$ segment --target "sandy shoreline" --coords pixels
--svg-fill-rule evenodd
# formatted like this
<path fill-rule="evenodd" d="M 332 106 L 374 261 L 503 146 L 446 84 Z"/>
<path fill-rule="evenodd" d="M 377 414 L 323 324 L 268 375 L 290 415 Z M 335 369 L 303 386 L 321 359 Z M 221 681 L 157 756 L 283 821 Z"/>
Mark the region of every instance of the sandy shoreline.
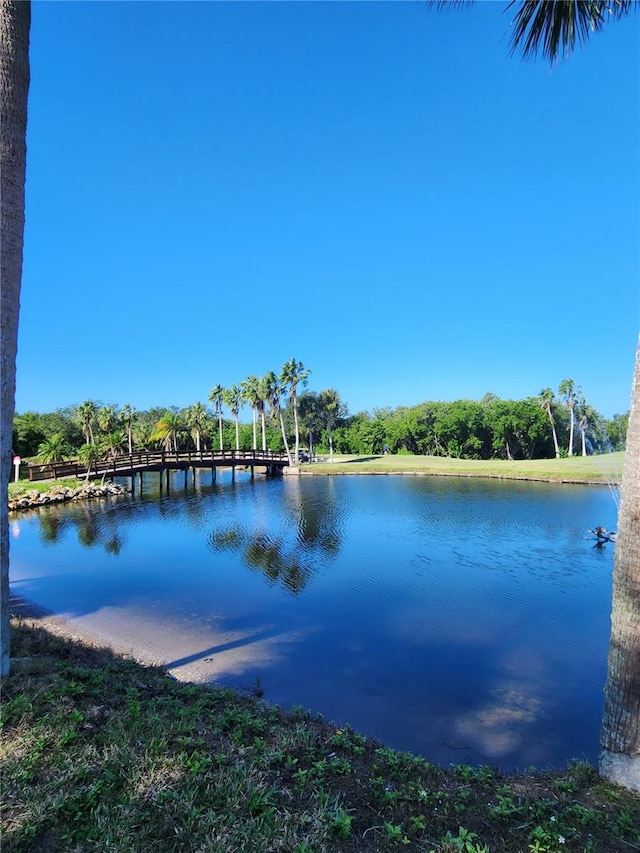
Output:
<path fill-rule="evenodd" d="M 10 611 L 11 617 L 16 617 L 43 628 L 58 636 L 83 643 L 98 648 L 107 646 L 120 654 L 128 654 L 131 652 L 123 647 L 117 648 L 110 644 L 102 642 L 100 638 L 95 632 L 72 621 L 54 613 L 36 602 L 14 593 L 10 593 Z"/>
<path fill-rule="evenodd" d="M 252 692 L 255 687 L 255 671 L 262 666 L 269 666 L 281 656 L 280 644 L 295 644 L 300 636 L 295 630 L 274 633 L 267 624 L 252 630 L 230 630 L 215 619 L 200 625 L 187 616 L 178 619 L 124 607 L 103 608 L 99 611 L 71 617 L 52 612 L 35 602 L 20 595 L 10 593 L 10 614 L 58 636 L 96 648 L 106 648 L 145 665 L 160 666 L 179 681 L 231 686 L 241 691 Z"/>

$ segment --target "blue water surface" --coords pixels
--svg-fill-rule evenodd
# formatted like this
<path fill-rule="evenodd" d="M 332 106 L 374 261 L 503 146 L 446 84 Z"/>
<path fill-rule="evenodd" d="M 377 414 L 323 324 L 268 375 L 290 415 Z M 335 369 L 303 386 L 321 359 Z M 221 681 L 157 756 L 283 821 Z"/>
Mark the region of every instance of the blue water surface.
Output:
<path fill-rule="evenodd" d="M 177 676 L 264 692 L 266 700 L 317 711 L 340 725 L 348 723 L 392 747 L 409 750 L 440 763 L 495 764 L 506 770 L 565 765 L 572 757 L 596 761 L 609 635 L 613 545 L 596 548 L 586 529 L 600 525 L 615 530 L 616 506 L 607 487 L 410 476 L 354 476 L 255 478 L 196 472 L 195 479 L 173 474 L 169 489 L 159 490 L 158 475 L 145 475 L 142 490 L 123 498 L 50 507 L 11 517 L 11 590 L 38 603 L 109 644 L 169 667 Z"/>

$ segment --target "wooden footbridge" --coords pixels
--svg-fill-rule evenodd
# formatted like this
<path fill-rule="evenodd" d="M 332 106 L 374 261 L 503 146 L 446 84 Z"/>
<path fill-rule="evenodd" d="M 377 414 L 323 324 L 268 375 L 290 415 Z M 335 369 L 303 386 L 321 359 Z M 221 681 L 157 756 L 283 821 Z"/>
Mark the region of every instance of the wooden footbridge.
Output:
<path fill-rule="evenodd" d="M 279 474 L 290 463 L 286 453 L 254 450 L 225 450 L 223 451 L 140 451 L 103 460 L 89 466 L 78 461 L 72 461 L 40 465 L 31 463 L 28 469 L 29 481 L 37 481 L 73 477 L 90 479 L 112 479 L 116 477 L 128 477 L 133 478 L 146 472 L 160 472 L 161 483 L 163 472 L 169 473 L 175 470 L 183 470 L 186 478 L 189 469 L 206 468 L 210 469 L 214 480 L 217 467 L 230 467 L 234 476 L 236 468 L 249 469 L 253 477 L 256 468 L 263 469 L 267 475 Z"/>

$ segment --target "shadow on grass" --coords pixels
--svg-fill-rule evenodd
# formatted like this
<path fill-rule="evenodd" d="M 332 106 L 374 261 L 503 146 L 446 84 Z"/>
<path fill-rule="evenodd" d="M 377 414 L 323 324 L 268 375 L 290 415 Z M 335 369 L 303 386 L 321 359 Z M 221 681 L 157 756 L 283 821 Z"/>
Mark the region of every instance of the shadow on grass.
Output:
<path fill-rule="evenodd" d="M 351 464 L 360 463 L 379 460 L 379 459 L 383 458 L 382 455 L 372 455 L 370 456 L 361 456 L 349 458 L 344 460 L 339 460 L 333 464 Z"/>

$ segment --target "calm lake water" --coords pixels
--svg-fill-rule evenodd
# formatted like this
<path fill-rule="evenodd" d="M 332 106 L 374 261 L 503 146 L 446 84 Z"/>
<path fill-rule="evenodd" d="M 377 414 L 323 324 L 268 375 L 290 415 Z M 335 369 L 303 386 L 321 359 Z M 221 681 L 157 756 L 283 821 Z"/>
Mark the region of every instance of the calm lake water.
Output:
<path fill-rule="evenodd" d="M 339 724 L 347 723 L 393 747 L 410 750 L 438 763 L 492 763 L 508 771 L 530 767 L 564 766 L 572 757 L 596 761 L 608 648 L 613 545 L 596 548 L 586 529 L 599 525 L 615 530 L 617 509 L 608 488 L 429 477 L 371 476 L 255 478 L 219 472 L 215 485 L 206 471 L 185 487 L 183 473 L 174 474 L 169 491 L 159 492 L 157 473 L 144 480 L 142 493 L 114 500 L 79 503 L 11 516 L 11 589 L 93 632 L 100 640 L 169 666 L 175 675 L 247 689 L 261 687 L 267 700 L 317 711 Z"/>

